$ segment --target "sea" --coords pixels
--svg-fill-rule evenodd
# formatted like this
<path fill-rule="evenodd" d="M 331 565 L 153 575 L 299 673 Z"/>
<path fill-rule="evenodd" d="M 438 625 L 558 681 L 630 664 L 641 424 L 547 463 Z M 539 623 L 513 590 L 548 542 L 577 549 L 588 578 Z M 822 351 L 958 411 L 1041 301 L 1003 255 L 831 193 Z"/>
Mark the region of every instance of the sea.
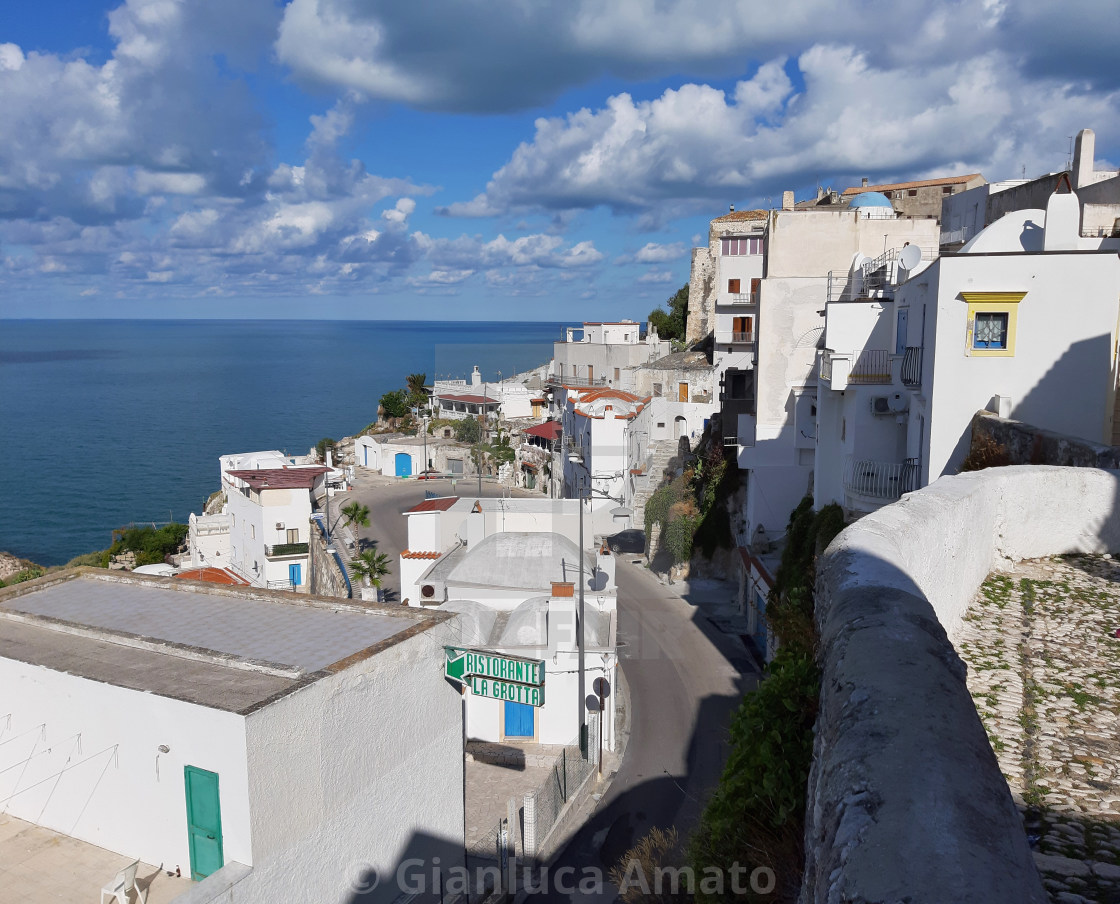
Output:
<path fill-rule="evenodd" d="M 187 520 L 219 486 L 219 455 L 276 448 L 288 454 L 305 454 L 321 438 L 354 435 L 375 420 L 380 395 L 404 386 L 407 374 L 425 373 L 430 384 L 436 378 L 467 378 L 476 364 L 488 381 L 527 371 L 548 361 L 563 324 L 538 322 L 193 320 L 0 320 L 0 549 L 48 567 L 110 545 L 115 527 Z"/>

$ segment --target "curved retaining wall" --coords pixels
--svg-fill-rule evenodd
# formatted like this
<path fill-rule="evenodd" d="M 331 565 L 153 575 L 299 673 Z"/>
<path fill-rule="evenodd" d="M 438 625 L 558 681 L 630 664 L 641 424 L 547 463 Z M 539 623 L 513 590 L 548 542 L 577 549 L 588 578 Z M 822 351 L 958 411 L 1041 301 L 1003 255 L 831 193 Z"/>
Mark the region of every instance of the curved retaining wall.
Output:
<path fill-rule="evenodd" d="M 966 687 L 964 666 L 949 640 L 985 576 L 1010 561 L 1071 552 L 1103 552 L 1120 549 L 1120 471 L 1022 465 L 945 478 L 853 524 L 838 536 L 819 560 L 815 606 L 821 635 L 822 689 L 808 799 L 803 902 L 895 902 L 942 904 L 949 901 L 1047 902 L 1017 811 Z"/>

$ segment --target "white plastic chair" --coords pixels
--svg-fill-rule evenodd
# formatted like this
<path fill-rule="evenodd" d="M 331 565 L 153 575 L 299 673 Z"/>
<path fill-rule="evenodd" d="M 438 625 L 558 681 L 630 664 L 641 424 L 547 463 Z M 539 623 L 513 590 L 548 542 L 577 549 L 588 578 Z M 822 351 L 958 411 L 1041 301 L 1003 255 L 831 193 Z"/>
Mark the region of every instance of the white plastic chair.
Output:
<path fill-rule="evenodd" d="M 101 893 L 101 904 L 105 902 L 107 895 L 110 900 L 114 899 L 120 904 L 130 904 L 129 893 L 135 889 L 140 904 L 145 904 L 145 897 L 141 892 L 135 881 L 139 863 L 138 859 L 118 872 L 112 882 L 102 888 Z"/>

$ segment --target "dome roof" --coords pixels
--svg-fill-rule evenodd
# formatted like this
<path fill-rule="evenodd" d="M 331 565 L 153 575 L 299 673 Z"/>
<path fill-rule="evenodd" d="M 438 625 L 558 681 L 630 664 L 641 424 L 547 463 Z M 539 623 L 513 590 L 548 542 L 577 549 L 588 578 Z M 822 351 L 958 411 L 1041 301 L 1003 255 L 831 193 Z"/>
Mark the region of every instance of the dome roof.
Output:
<path fill-rule="evenodd" d="M 543 646 L 548 644 L 547 621 L 550 599 L 547 595 L 529 599 L 517 606 L 510 614 L 498 643 L 499 647 L 522 646 Z"/>
<path fill-rule="evenodd" d="M 850 209 L 865 207 L 872 207 L 893 208 L 889 199 L 881 193 L 868 191 L 858 194 L 853 197 L 849 204 Z"/>
<path fill-rule="evenodd" d="M 459 642 L 468 646 L 484 646 L 488 644 L 496 622 L 498 613 L 493 609 L 472 600 L 454 600 L 443 603 L 438 609 L 458 613 Z"/>
<path fill-rule="evenodd" d="M 503 532 L 490 535 L 468 551 L 447 576 L 447 584 L 466 584 L 496 588 L 511 588 L 550 591 L 552 581 L 578 581 L 580 559 L 578 546 L 562 535 L 552 532 Z"/>

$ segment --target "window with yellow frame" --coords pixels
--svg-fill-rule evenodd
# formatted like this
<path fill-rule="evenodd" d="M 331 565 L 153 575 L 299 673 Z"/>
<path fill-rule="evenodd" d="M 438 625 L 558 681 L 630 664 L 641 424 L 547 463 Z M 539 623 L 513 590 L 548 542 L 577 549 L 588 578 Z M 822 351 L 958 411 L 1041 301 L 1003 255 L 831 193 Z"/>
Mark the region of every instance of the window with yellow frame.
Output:
<path fill-rule="evenodd" d="M 1009 357 L 1014 355 L 1016 334 L 1018 306 L 1027 293 L 1023 292 L 962 292 L 961 297 L 968 303 L 965 355 L 980 357 Z"/>

